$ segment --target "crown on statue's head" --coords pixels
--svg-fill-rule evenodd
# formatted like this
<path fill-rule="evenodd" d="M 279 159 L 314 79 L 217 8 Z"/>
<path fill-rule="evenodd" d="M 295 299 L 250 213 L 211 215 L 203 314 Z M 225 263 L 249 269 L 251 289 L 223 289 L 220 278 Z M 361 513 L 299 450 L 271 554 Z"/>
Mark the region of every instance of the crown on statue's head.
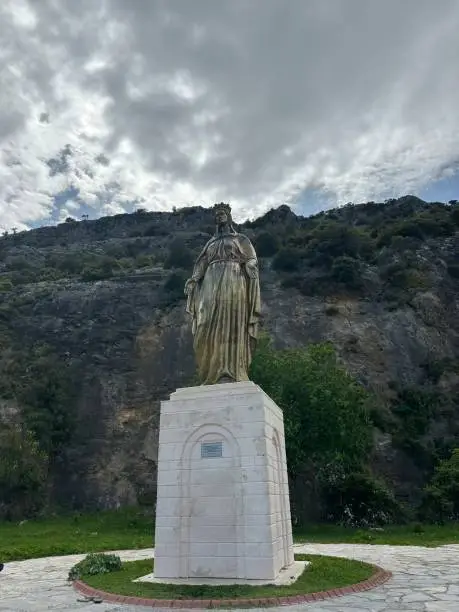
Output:
<path fill-rule="evenodd" d="M 216 213 L 216 212 L 221 210 L 225 212 L 226 214 L 230 216 L 231 214 L 231 208 L 229 204 L 221 202 L 222 203 L 216 203 L 213 208 L 214 212 Z"/>

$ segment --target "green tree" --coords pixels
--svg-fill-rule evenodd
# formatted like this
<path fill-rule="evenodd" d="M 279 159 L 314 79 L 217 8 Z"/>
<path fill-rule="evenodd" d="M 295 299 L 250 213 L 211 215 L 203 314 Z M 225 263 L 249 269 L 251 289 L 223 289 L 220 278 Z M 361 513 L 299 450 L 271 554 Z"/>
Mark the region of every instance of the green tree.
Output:
<path fill-rule="evenodd" d="M 40 450 L 37 442 L 31 432 L 19 425 L 0 423 L 0 517 L 12 520 L 32 516 L 41 509 L 46 499 L 45 493 L 47 474 L 47 454 Z"/>
<path fill-rule="evenodd" d="M 328 344 L 310 345 L 306 348 L 274 350 L 269 340 L 264 337 L 255 353 L 251 368 L 251 378 L 283 409 L 287 443 L 288 465 L 293 475 L 308 466 L 313 467 L 318 475 L 330 477 L 330 469 L 349 470 L 358 468 L 366 459 L 371 448 L 371 424 L 367 408 L 368 398 L 366 391 L 339 365 L 333 347 Z"/>
<path fill-rule="evenodd" d="M 366 467 L 372 447 L 372 427 L 368 407 L 370 396 L 339 364 L 333 347 L 329 344 L 310 345 L 306 348 L 275 350 L 267 337 L 260 341 L 251 366 L 251 378 L 283 409 L 287 459 L 292 495 L 293 513 L 295 520 L 301 522 L 305 520 L 329 519 L 365 523 L 384 522 L 394 516 L 393 498 L 381 483 L 374 483 Z M 388 506 L 375 513 L 377 500 L 386 499 Z M 342 504 L 337 507 L 337 498 Z"/>
<path fill-rule="evenodd" d="M 340 365 L 333 347 L 328 343 L 293 349 L 275 350 L 268 337 L 263 337 L 259 345 L 251 365 L 251 378 L 283 409 L 287 458 L 292 495 L 293 517 L 298 521 L 323 519 L 346 524 L 365 526 L 390 522 L 404 517 L 404 510 L 388 489 L 384 481 L 374 478 L 368 466 L 372 446 L 373 430 L 369 408 L 374 398 Z"/>
<path fill-rule="evenodd" d="M 27 427 L 33 434 L 41 450 L 51 459 L 61 453 L 70 440 L 74 430 L 76 414 L 77 378 L 75 372 L 70 365 L 65 364 L 47 345 L 36 345 L 25 354 L 18 355 L 15 363 L 8 374 L 12 379 L 10 394 L 22 408 L 22 416 Z"/>
<path fill-rule="evenodd" d="M 430 483 L 425 487 L 420 512 L 423 519 L 433 522 L 442 524 L 449 521 L 459 521 L 459 447 L 452 451 L 450 458 L 442 461 L 437 465 Z"/>

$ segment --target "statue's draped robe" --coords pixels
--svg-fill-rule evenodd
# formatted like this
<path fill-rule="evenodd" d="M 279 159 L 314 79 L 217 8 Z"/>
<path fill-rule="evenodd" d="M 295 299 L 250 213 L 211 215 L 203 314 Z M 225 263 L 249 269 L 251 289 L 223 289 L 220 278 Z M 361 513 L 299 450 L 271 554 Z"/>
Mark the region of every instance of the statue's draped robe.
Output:
<path fill-rule="evenodd" d="M 233 232 L 215 236 L 207 243 L 196 262 L 192 277 L 196 282 L 193 289 L 188 295 L 187 310 L 193 317 L 192 331 L 194 338 L 194 347 L 201 384 L 213 384 L 226 377 L 238 381 L 248 380 L 248 370 L 251 360 L 251 339 L 255 340 L 258 332 L 258 322 L 260 314 L 260 291 L 256 253 L 247 236 Z M 255 278 L 250 278 L 246 266 L 247 262 L 252 262 Z"/>

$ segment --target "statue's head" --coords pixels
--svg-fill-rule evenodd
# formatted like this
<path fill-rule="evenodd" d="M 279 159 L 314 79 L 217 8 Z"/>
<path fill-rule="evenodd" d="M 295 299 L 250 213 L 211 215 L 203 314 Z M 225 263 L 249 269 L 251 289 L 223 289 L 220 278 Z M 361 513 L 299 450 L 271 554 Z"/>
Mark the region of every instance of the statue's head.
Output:
<path fill-rule="evenodd" d="M 216 223 L 218 227 L 227 226 L 232 226 L 231 208 L 229 205 L 222 202 L 214 205 L 214 212 Z"/>

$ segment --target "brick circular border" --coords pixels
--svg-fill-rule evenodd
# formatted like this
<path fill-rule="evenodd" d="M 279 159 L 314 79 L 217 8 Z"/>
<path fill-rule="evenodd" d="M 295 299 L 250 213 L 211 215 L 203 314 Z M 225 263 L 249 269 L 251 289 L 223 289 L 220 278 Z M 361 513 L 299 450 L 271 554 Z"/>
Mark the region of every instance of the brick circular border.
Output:
<path fill-rule="evenodd" d="M 385 583 L 392 577 L 392 573 L 374 565 L 375 572 L 369 579 L 355 584 L 320 592 L 310 593 L 302 595 L 265 598 L 246 598 L 205 600 L 207 599 L 179 599 L 175 600 L 143 598 L 134 596 L 126 596 L 105 592 L 94 588 L 79 580 L 74 581 L 73 585 L 76 590 L 89 597 L 98 597 L 107 602 L 167 608 L 198 608 L 203 609 L 207 608 L 226 607 L 234 608 L 251 606 L 255 607 L 282 606 L 319 601 L 370 590 Z"/>

